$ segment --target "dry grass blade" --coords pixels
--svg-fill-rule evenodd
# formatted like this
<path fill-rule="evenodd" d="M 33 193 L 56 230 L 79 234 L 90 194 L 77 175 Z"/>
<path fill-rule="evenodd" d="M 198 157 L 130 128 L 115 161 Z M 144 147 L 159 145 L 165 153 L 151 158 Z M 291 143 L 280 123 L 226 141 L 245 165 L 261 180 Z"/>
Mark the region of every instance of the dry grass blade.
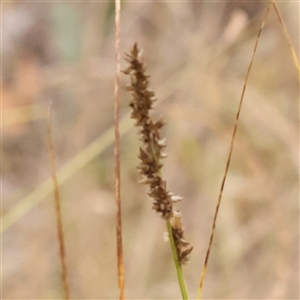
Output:
<path fill-rule="evenodd" d="M 282 26 L 283 32 L 284 35 L 286 39 L 290 49 L 294 62 L 296 68 L 298 73 L 298 78 L 300 81 L 300 71 L 299 62 L 295 51 L 290 38 L 287 30 L 282 18 L 280 14 L 277 6 L 274 0 L 271 0 L 272 4 L 274 8 L 280 24 Z"/>
<path fill-rule="evenodd" d="M 202 291 L 208 263 L 214 236 L 218 214 L 221 203 L 223 192 L 227 176 L 231 160 L 233 150 L 234 142 L 236 134 L 242 105 L 250 73 L 254 59 L 260 37 L 266 21 L 266 19 L 270 10 L 271 5 L 270 3 L 267 10 L 260 29 L 257 37 L 255 43 L 251 58 L 246 75 L 238 108 L 230 144 L 230 148 L 226 164 L 224 175 L 222 181 L 217 203 L 213 220 L 210 238 L 208 246 L 204 263 L 201 274 L 200 279 L 197 296 L 197 299 L 201 299 Z"/>
<path fill-rule="evenodd" d="M 103 152 L 106 148 L 112 144 L 114 140 L 114 134 L 112 126 L 93 142 L 90 144 L 73 158 L 64 166 L 60 169 L 57 173 L 58 180 L 60 184 L 64 183 L 74 175 L 78 171 L 85 166 L 90 162 L 98 155 Z M 23 216 L 36 206 L 36 205 L 52 192 L 53 186 L 51 178 L 48 178 L 28 195 L 20 201 L 5 214 L 2 218 L 1 234 L 9 228 Z M 125 117 L 120 123 L 120 136 L 132 129 L 132 125 L 130 121 Z"/>
<path fill-rule="evenodd" d="M 61 268 L 62 286 L 64 293 L 64 299 L 69 300 L 69 288 L 67 274 L 66 255 L 63 230 L 62 217 L 60 202 L 60 197 L 57 177 L 56 172 L 55 153 L 52 135 L 51 118 L 52 106 L 52 102 L 49 111 L 48 123 L 47 130 L 48 144 L 49 152 L 51 167 L 54 192 L 55 209 L 57 225 L 57 230 L 60 254 Z"/>
<path fill-rule="evenodd" d="M 120 183 L 120 140 L 119 125 L 120 113 L 119 115 L 120 99 L 119 89 L 120 83 L 120 19 L 120 0 L 116 0 L 115 3 L 115 69 L 115 78 L 114 101 L 114 121 L 115 143 L 114 153 L 115 157 L 115 192 L 117 208 L 116 223 L 117 250 L 118 266 L 118 273 L 119 295 L 119 299 L 122 300 L 124 299 L 124 271 L 123 258 L 122 235 L 122 229 L 121 206 Z"/>

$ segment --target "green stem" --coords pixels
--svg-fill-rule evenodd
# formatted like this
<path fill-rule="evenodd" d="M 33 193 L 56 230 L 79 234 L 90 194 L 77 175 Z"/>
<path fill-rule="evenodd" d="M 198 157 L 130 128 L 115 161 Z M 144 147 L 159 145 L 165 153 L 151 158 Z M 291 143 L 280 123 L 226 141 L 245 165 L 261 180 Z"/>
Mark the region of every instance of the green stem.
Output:
<path fill-rule="evenodd" d="M 177 273 L 178 281 L 183 300 L 189 300 L 187 288 L 185 282 L 181 264 L 179 262 L 176 248 L 172 231 L 172 227 L 170 221 L 167 221 L 167 228 L 169 236 L 170 243 L 172 251 L 174 261 Z"/>
<path fill-rule="evenodd" d="M 170 243 L 171 248 L 176 269 L 178 281 L 183 300 L 188 300 L 189 298 L 187 289 L 182 269 L 182 265 L 180 263 L 178 258 L 177 251 L 174 239 L 172 230 L 172 226 L 170 222 L 170 220 L 168 220 L 166 224 L 168 232 Z M 158 163 L 160 159 L 156 156 L 156 152 L 155 152 L 153 143 L 151 142 L 150 144 L 153 156 Z M 159 175 L 162 176 L 161 171 L 159 171 Z"/>

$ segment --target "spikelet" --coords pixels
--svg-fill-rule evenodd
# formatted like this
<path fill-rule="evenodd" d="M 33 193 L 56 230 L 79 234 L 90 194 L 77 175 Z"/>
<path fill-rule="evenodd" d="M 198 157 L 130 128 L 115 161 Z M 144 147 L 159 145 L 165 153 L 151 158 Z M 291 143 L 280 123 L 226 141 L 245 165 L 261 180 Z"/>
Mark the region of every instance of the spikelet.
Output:
<path fill-rule="evenodd" d="M 184 229 L 181 223 L 181 216 L 179 212 L 174 209 L 173 204 L 181 200 L 183 197 L 177 196 L 167 190 L 166 181 L 162 179 L 161 172 L 162 165 L 161 160 L 167 156 L 164 150 L 166 146 L 166 139 L 161 138 L 160 131 L 164 124 L 162 120 L 153 121 L 150 112 L 156 99 L 153 91 L 149 89 L 149 80 L 150 76 L 146 75 L 144 63 L 142 62 L 141 53 L 136 43 L 130 53 L 126 55 L 126 59 L 129 65 L 123 72 L 130 76 L 131 83 L 126 87 L 132 97 L 130 104 L 132 110 L 131 117 L 136 121 L 135 124 L 139 129 L 140 138 L 142 145 L 139 150 L 140 165 L 138 166 L 139 172 L 142 176 L 140 183 L 149 185 L 149 195 L 153 200 L 153 204 L 152 208 L 166 220 L 171 222 L 173 235 L 176 247 L 179 262 L 183 264 L 189 261 L 188 256 L 193 248 L 185 248 L 190 244 L 184 240 Z"/>

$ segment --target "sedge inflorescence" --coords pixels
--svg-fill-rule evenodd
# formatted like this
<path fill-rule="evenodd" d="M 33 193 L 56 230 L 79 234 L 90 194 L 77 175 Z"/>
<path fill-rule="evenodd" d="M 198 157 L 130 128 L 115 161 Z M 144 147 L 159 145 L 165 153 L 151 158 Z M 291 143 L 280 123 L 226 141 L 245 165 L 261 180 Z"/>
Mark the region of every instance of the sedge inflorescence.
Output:
<path fill-rule="evenodd" d="M 131 118 L 135 119 L 135 125 L 139 128 L 140 138 L 142 142 L 139 152 L 140 165 L 138 166 L 139 172 L 143 178 L 138 182 L 149 185 L 149 195 L 153 200 L 153 209 L 160 214 L 167 221 L 171 223 L 173 237 L 179 262 L 183 264 L 189 261 L 188 257 L 193 247 L 188 248 L 189 243 L 184 239 L 184 229 L 182 225 L 181 216 L 180 212 L 174 208 L 173 204 L 183 199 L 182 197 L 174 195 L 171 191 L 168 191 L 166 181 L 162 179 L 161 171 L 162 165 L 161 160 L 167 156 L 164 150 L 166 146 L 166 139 L 161 138 L 160 131 L 164 124 L 161 118 L 155 122 L 151 117 L 150 112 L 156 99 L 153 91 L 149 89 L 149 80 L 150 76 L 146 75 L 144 63 L 142 62 L 141 53 L 136 43 L 130 53 L 126 55 L 126 59 L 130 65 L 123 72 L 131 76 L 131 84 L 127 86 L 127 90 L 131 93 L 132 99 L 129 106 L 132 108 Z"/>

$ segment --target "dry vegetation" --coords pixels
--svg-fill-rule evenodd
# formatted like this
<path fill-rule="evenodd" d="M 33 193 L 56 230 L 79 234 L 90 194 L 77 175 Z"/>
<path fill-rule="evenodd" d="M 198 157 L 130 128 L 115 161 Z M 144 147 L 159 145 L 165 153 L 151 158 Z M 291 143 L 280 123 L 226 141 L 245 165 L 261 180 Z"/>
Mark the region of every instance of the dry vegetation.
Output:
<path fill-rule="evenodd" d="M 118 297 L 116 256 L 113 143 L 93 154 L 85 152 L 88 146 L 113 126 L 114 57 L 114 7 L 112 2 L 84 2 L 79 3 L 53 2 L 2 2 L 2 212 L 3 216 L 2 255 L 2 299 L 61 299 L 60 272 L 53 199 L 46 181 L 52 176 L 47 147 L 47 117 L 49 101 L 53 100 L 53 130 L 59 179 L 63 182 L 60 189 L 65 235 L 71 299 L 114 299 Z M 186 199 L 179 204 L 186 230 L 186 237 L 194 247 L 189 264 L 183 268 L 191 298 L 195 297 L 209 236 L 212 219 L 225 166 L 235 114 L 253 47 L 267 4 L 262 2 L 126 2 L 122 4 L 121 21 L 121 52 L 127 52 L 136 41 L 143 48 L 152 87 L 159 98 L 155 105 L 158 118 L 162 113 L 167 124 L 163 130 L 168 142 L 163 174 L 172 190 Z M 299 138 L 299 83 L 291 53 L 272 8 L 260 41 L 247 88 L 229 174 L 225 188 L 203 294 L 203 299 L 299 299 Z M 145 187 L 137 184 L 138 142 L 133 123 L 129 118 L 129 95 L 124 91 L 127 80 L 124 74 L 121 78 L 121 161 L 121 190 L 123 210 L 123 233 L 126 297 L 130 299 L 179 299 L 179 291 L 169 246 L 163 242 L 164 222 L 154 215 Z M 295 48 L 299 46 L 299 2 L 285 2 L 278 5 Z M 71 167 L 62 175 L 59 170 L 69 163 Z M 80 162 L 73 157 L 81 153 L 86 157 Z M 10 215 L 17 207 L 20 215 Z"/>

